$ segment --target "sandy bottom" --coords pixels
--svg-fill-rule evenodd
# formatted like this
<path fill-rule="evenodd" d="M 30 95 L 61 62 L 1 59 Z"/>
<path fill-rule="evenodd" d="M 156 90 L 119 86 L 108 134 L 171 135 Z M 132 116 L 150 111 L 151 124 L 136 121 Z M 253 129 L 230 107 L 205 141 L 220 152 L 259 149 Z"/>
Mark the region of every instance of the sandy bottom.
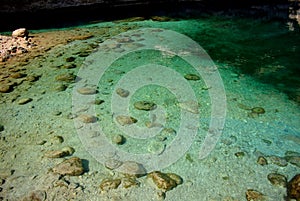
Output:
<path fill-rule="evenodd" d="M 178 88 L 173 76 L 161 77 L 169 87 L 157 86 L 154 69 L 144 72 L 152 85 L 140 87 L 130 96 L 128 114 L 139 121 L 135 124 L 144 129 L 171 128 L 176 131 L 163 138 L 154 136 L 149 139 L 134 139 L 134 129 L 126 130 L 115 121 L 115 117 L 121 113 L 112 111 L 113 97 L 124 100 L 114 93 L 117 88 L 130 89 L 131 85 L 124 87 L 124 83 L 133 83 L 137 85 L 144 81 L 136 77 L 122 79 L 140 65 L 154 64 L 165 66 L 177 71 L 179 75 L 197 74 L 194 68 L 180 58 L 190 53 L 191 48 L 183 49 L 185 40 L 174 43 L 174 38 L 169 38 L 167 42 L 177 45 L 175 53 L 181 52 L 181 56 L 176 55 L 165 43 L 169 35 L 160 36 L 161 29 L 153 30 L 153 35 L 159 34 L 156 40 L 161 40 L 155 50 L 140 49 L 124 56 L 124 52 L 141 48 L 143 44 L 152 44 L 143 37 L 144 32 L 133 32 L 123 35 L 118 34 L 147 27 L 172 29 L 182 33 L 190 32 L 196 21 L 186 21 L 164 22 L 142 21 L 136 22 L 101 23 L 59 31 L 42 30 L 34 36 L 42 38 L 39 47 L 50 47 L 28 57 L 17 57 L 2 64 L 2 83 L 14 83 L 14 90 L 9 93 L 0 93 L 0 124 L 4 126 L 4 130 L 0 132 L 0 171 L 1 185 L 0 200 L 53 200 L 147 200 L 232 201 L 247 200 L 245 194 L 251 188 L 263 194 L 265 200 L 280 201 L 286 196 L 286 187 L 274 185 L 267 179 L 270 173 L 282 174 L 288 181 L 299 172 L 299 165 L 289 163 L 284 157 L 287 151 L 300 153 L 300 109 L 298 104 L 290 100 L 287 96 L 270 85 L 260 83 L 252 77 L 238 72 L 228 63 L 215 61 L 215 66 L 223 84 L 215 87 L 224 87 L 226 102 L 225 106 L 226 116 L 222 113 L 220 119 L 225 118 L 225 124 L 220 137 L 215 139 L 216 145 L 210 154 L 204 159 L 199 160 L 199 153 L 210 125 L 213 98 L 210 92 L 212 86 L 198 74 L 201 80 L 185 80 L 193 91 L 198 102 L 196 109 L 192 102 L 185 102 L 184 97 L 179 97 L 170 92 Z M 153 161 L 151 157 L 140 159 L 146 164 L 156 163 L 157 170 L 175 173 L 184 179 L 182 184 L 167 192 L 165 197 L 147 176 L 137 178 L 139 185 L 128 188 L 120 187 L 103 192 L 99 186 L 105 178 L 125 178 L 124 174 L 108 169 L 100 162 L 101 157 L 110 157 L 108 153 L 97 153 L 98 147 L 100 151 L 110 151 L 101 149 L 102 144 L 97 144 L 99 139 L 93 125 L 100 127 L 108 142 L 112 142 L 116 134 L 126 136 L 126 142 L 122 145 L 111 143 L 117 150 L 135 154 L 151 154 L 158 156 L 168 152 L 168 147 L 176 146 L 161 162 Z M 66 159 L 75 156 L 82 159 L 85 172 L 79 176 L 63 176 L 53 173 L 52 168 Z M 164 108 L 165 123 L 161 124 L 160 113 L 156 112 L 159 108 L 154 109 L 153 112 L 136 110 L 132 105 L 139 100 L 151 101 Z M 73 147 L 75 151 L 72 155 L 59 158 L 45 158 L 45 153 L 52 150 L 60 150 L 67 146 Z M 180 132 L 181 121 L 190 122 L 189 126 L 197 132 L 195 136 L 190 135 L 184 136 L 186 132 Z M 95 95 L 78 95 L 77 86 L 98 89 Z M 80 115 L 91 112 L 98 120 L 93 123 L 80 122 Z M 263 156 L 268 161 L 268 165 L 262 165 L 257 162 L 259 156 Z M 266 111 L 262 114 L 256 114 L 252 109 L 259 106 Z M 192 116 L 183 119 L 185 113 L 196 116 L 198 125 L 194 125 Z M 169 156 L 177 159 L 160 169 Z M 84 69 L 92 69 L 88 77 L 82 77 Z M 101 104 L 91 104 L 90 100 L 104 100 Z M 18 72 L 26 75 L 15 78 L 10 76 Z M 119 161 L 130 160 L 121 154 Z M 190 145 L 185 138 L 194 137 Z M 179 139 L 179 144 L 171 144 L 174 139 Z M 71 76 L 80 74 L 80 80 Z M 97 76 L 101 77 L 96 83 L 93 79 Z M 107 62 L 112 54 L 113 63 Z M 106 71 L 96 69 L 106 67 Z"/>

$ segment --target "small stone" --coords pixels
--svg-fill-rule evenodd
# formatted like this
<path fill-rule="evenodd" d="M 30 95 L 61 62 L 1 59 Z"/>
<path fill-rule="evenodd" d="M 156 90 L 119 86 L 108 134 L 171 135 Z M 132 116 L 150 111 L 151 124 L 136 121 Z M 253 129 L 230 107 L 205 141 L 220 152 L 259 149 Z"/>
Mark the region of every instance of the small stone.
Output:
<path fill-rule="evenodd" d="M 97 99 L 93 101 L 92 104 L 99 105 L 105 102 L 105 101 L 101 99 Z"/>
<path fill-rule="evenodd" d="M 26 81 L 33 82 L 37 81 L 37 79 L 38 81 L 41 76 L 35 75 L 30 75 L 26 77 Z"/>
<path fill-rule="evenodd" d="M 12 85 L 5 84 L 1 84 L 0 87 L 0 92 L 3 93 L 8 93 L 12 91 L 13 89 Z"/>
<path fill-rule="evenodd" d="M 63 147 L 61 151 L 65 152 L 68 156 L 72 155 L 75 151 L 76 150 L 72 147 L 68 146 L 64 147 Z"/>
<path fill-rule="evenodd" d="M 67 89 L 67 85 L 62 84 L 58 84 L 60 85 L 55 86 L 54 90 L 57 91 L 65 91 Z"/>
<path fill-rule="evenodd" d="M 77 67 L 76 64 L 72 63 L 71 64 L 67 64 L 63 66 L 63 68 L 68 69 L 72 69 Z"/>
<path fill-rule="evenodd" d="M 236 157 L 241 158 L 245 156 L 245 152 L 236 152 L 235 155 Z"/>
<path fill-rule="evenodd" d="M 18 72 L 11 74 L 10 77 L 16 79 L 22 78 L 28 76 L 26 74 L 19 72 Z"/>
<path fill-rule="evenodd" d="M 167 176 L 175 181 L 177 185 L 179 185 L 183 183 L 183 179 L 178 175 L 174 173 L 167 173 Z"/>
<path fill-rule="evenodd" d="M 287 186 L 287 197 L 290 199 L 296 199 L 298 201 L 300 200 L 300 174 L 295 175 L 288 183 Z"/>
<path fill-rule="evenodd" d="M 64 60 L 66 60 L 66 62 L 71 62 L 75 61 L 76 58 L 71 56 L 72 57 L 68 57 Z"/>
<path fill-rule="evenodd" d="M 190 80 L 197 81 L 195 80 L 200 80 L 200 77 L 198 75 L 194 74 L 186 74 L 184 77 L 185 79 Z"/>
<path fill-rule="evenodd" d="M 156 140 L 152 141 L 149 143 L 148 150 L 150 153 L 158 155 L 162 154 L 164 152 L 165 148 L 166 147 L 164 143 L 160 141 L 154 141 Z"/>
<path fill-rule="evenodd" d="M 83 174 L 84 170 L 83 166 L 82 161 L 80 158 L 76 157 L 72 157 L 72 158 L 66 160 L 60 163 L 53 168 L 53 172 L 61 175 L 78 176 L 82 174 Z"/>
<path fill-rule="evenodd" d="M 288 165 L 288 163 L 285 158 L 284 158 L 277 156 L 269 156 L 267 157 L 268 163 L 269 163 L 277 165 L 277 166 L 284 167 Z"/>
<path fill-rule="evenodd" d="M 128 125 L 129 125 L 133 124 L 137 122 L 137 119 L 134 118 L 130 116 L 121 115 L 116 117 L 116 121 L 121 125 L 123 126 Z"/>
<path fill-rule="evenodd" d="M 264 196 L 265 195 L 257 191 L 252 189 L 248 189 L 246 192 L 246 200 L 249 201 L 265 201 L 268 199 Z"/>
<path fill-rule="evenodd" d="M 272 185 L 284 187 L 286 187 L 287 183 L 287 178 L 283 175 L 276 173 L 269 173 L 267 177 L 269 181 L 270 181 Z"/>
<path fill-rule="evenodd" d="M 114 136 L 112 141 L 116 144 L 121 145 L 125 143 L 126 139 L 123 135 L 118 135 Z"/>
<path fill-rule="evenodd" d="M 74 82 L 76 78 L 76 75 L 75 75 L 71 73 L 65 73 L 67 74 L 63 74 L 56 76 L 56 80 L 58 81 L 69 82 Z"/>
<path fill-rule="evenodd" d="M 107 191 L 118 188 L 118 187 L 121 183 L 121 179 L 105 179 L 101 182 L 100 187 L 100 189 L 103 191 Z"/>
<path fill-rule="evenodd" d="M 179 181 L 180 180 L 183 180 L 180 178 L 179 180 L 179 176 L 177 174 L 175 178 L 175 174 L 171 173 L 167 174 L 157 171 L 155 171 L 148 174 L 148 178 L 151 178 L 158 188 L 164 190 L 162 191 L 167 191 L 171 190 L 177 186 L 179 184 L 183 182 Z M 171 178 L 172 176 L 175 180 Z M 170 177 L 169 175 L 171 175 L 171 177 Z M 178 184 L 177 183 L 178 181 Z"/>
<path fill-rule="evenodd" d="M 134 177 L 125 177 L 127 178 L 123 178 L 122 181 L 122 187 L 127 188 L 129 188 L 135 186 L 139 186 L 140 184 L 140 182 Z"/>
<path fill-rule="evenodd" d="M 93 88 L 85 87 L 81 87 L 83 88 L 79 88 L 78 87 L 77 92 L 83 95 L 90 95 L 98 93 L 97 92 L 97 90 Z"/>
<path fill-rule="evenodd" d="M 128 97 L 130 92 L 127 90 L 121 88 L 117 88 L 119 89 L 116 89 L 116 93 L 120 96 L 126 98 L 124 97 Z"/>
<path fill-rule="evenodd" d="M 97 121 L 97 118 L 95 116 L 88 114 L 80 114 L 78 117 L 79 120 L 84 123 L 93 123 Z"/>
<path fill-rule="evenodd" d="M 24 98 L 20 99 L 17 103 L 20 105 L 23 105 L 28 103 L 32 101 L 34 99 L 30 98 Z"/>
<path fill-rule="evenodd" d="M 267 159 L 263 156 L 259 156 L 257 160 L 257 163 L 263 166 L 268 164 Z"/>
<path fill-rule="evenodd" d="M 139 101 L 134 103 L 134 107 L 139 110 L 143 110 L 147 111 L 154 110 L 156 108 L 156 104 L 152 102 L 146 101 Z"/>
<path fill-rule="evenodd" d="M 53 150 L 45 152 L 44 157 L 51 158 L 60 158 L 64 157 L 68 155 L 67 153 L 61 150 Z"/>
<path fill-rule="evenodd" d="M 146 171 L 142 164 L 140 164 L 134 161 L 125 161 L 121 166 L 114 170 L 116 170 L 116 171 L 124 173 L 130 175 L 140 177 L 140 176 L 144 176 L 146 173 Z"/>
<path fill-rule="evenodd" d="M 251 112 L 257 114 L 264 114 L 265 112 L 264 108 L 260 107 L 255 107 L 251 109 Z"/>
<path fill-rule="evenodd" d="M 288 163 L 289 161 L 289 163 L 298 167 L 300 167 L 300 156 L 286 156 L 285 158 Z"/>
<path fill-rule="evenodd" d="M 52 142 L 50 143 L 60 144 L 64 142 L 64 138 L 61 136 L 56 136 L 58 135 L 51 137 L 50 141 Z"/>
<path fill-rule="evenodd" d="M 28 37 L 29 32 L 28 31 L 26 28 L 21 28 L 14 30 L 12 33 L 12 37 L 20 37 L 25 38 L 23 37 Z"/>
<path fill-rule="evenodd" d="M 119 167 L 123 164 L 121 161 L 114 159 L 109 159 L 107 160 L 106 160 L 104 164 L 105 164 L 105 167 L 111 170 L 113 170 Z"/>

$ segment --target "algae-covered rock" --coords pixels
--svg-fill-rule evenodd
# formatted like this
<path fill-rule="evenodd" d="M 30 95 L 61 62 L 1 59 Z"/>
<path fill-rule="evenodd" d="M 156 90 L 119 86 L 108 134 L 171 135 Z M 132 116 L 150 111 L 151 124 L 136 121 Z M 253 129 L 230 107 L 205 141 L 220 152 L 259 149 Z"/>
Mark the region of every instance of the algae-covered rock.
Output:
<path fill-rule="evenodd" d="M 156 108 L 156 104 L 154 102 L 146 101 L 138 101 L 134 103 L 134 107 L 139 110 L 143 110 L 148 111 L 152 110 Z"/>
<path fill-rule="evenodd" d="M 105 179 L 101 182 L 100 187 L 100 189 L 103 191 L 107 191 L 118 188 L 118 187 L 121 183 L 121 179 Z"/>
<path fill-rule="evenodd" d="M 72 157 L 72 158 L 66 160 L 60 163 L 53 168 L 53 172 L 61 175 L 78 176 L 84 173 L 84 169 L 83 166 L 82 161 L 80 158 L 76 157 Z"/>
<path fill-rule="evenodd" d="M 160 189 L 164 191 L 168 191 L 173 189 L 174 188 L 178 185 L 182 184 L 182 180 L 183 181 L 181 177 L 173 173 L 167 173 L 167 174 L 157 171 L 155 171 L 148 174 L 148 177 L 152 179 L 156 186 Z"/>
<path fill-rule="evenodd" d="M 296 201 L 300 201 L 300 174 L 295 175 L 288 183 L 287 186 L 287 197 L 290 199 L 296 199 Z"/>
<path fill-rule="evenodd" d="M 272 185 L 286 187 L 287 182 L 287 178 L 283 175 L 278 173 L 269 173 L 267 177 L 269 181 L 270 181 Z"/>

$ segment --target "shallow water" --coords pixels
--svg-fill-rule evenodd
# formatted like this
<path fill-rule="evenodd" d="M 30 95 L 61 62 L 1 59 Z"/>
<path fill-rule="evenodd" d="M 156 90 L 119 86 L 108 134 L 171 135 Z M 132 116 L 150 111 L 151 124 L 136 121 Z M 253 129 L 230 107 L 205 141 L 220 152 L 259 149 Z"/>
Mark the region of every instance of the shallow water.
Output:
<path fill-rule="evenodd" d="M 244 18 L 216 17 L 160 22 L 150 20 L 140 21 L 121 21 L 92 24 L 68 29 L 82 28 L 83 32 L 89 30 L 101 30 L 94 37 L 84 40 L 79 40 L 52 48 L 42 56 L 32 60 L 25 66 L 27 74 L 41 75 L 40 79 L 33 83 L 24 82 L 11 93 L 2 94 L 0 123 L 5 126 L 1 134 L 1 200 L 12 200 L 29 199 L 34 195 L 44 200 L 163 200 L 160 190 L 146 176 L 138 178 L 139 186 L 125 188 L 123 183 L 116 189 L 102 192 L 98 186 L 106 178 L 126 178 L 118 169 L 110 170 L 103 166 L 110 161 L 135 161 L 142 164 L 148 172 L 156 170 L 176 173 L 182 177 L 183 183 L 175 188 L 166 192 L 165 200 L 233 200 L 246 200 L 245 194 L 247 190 L 253 189 L 263 194 L 266 200 L 283 200 L 286 195 L 286 187 L 271 184 L 267 177 L 271 173 L 281 174 L 289 180 L 299 172 L 300 145 L 299 70 L 299 27 L 292 30 L 283 21 L 267 21 Z M 85 173 L 80 176 L 59 176 L 50 170 L 69 156 L 62 158 L 48 158 L 44 156 L 49 150 L 59 150 L 69 145 L 76 150 L 72 155 L 83 159 Z M 154 102 L 157 106 L 149 111 L 135 109 L 134 104 L 138 101 Z M 122 126 L 116 119 L 120 115 L 131 116 L 137 120 L 135 124 Z M 58 81 L 56 77 L 66 73 L 72 73 L 78 76 L 75 82 Z M 85 87 L 98 90 L 97 94 L 81 95 L 77 90 Z M 80 118 L 82 114 L 90 114 L 97 118 L 96 122 L 88 123 Z M 119 134 L 126 138 L 122 145 L 115 144 L 113 138 Z M 259 155 L 265 157 L 269 164 L 263 166 L 257 163 Z M 129 91 L 129 95 L 123 97 L 115 92 L 119 88 Z M 24 105 L 17 104 L 21 98 L 32 98 L 32 101 Z M 289 151 L 298 157 L 296 163 L 288 160 Z M 197 75 L 200 79 L 188 80 L 183 77 L 188 74 Z M 62 67 L 68 63 L 74 63 L 78 67 L 70 69 Z M 260 114 L 253 112 L 254 107 L 263 108 L 265 112 Z M 76 60 L 69 62 L 65 60 L 71 56 Z M 65 84 L 66 90 L 56 90 Z M 96 100 L 101 100 L 102 104 L 92 104 Z M 61 136 L 64 141 L 58 140 L 57 136 Z M 125 173 L 132 173 L 127 169 Z"/>

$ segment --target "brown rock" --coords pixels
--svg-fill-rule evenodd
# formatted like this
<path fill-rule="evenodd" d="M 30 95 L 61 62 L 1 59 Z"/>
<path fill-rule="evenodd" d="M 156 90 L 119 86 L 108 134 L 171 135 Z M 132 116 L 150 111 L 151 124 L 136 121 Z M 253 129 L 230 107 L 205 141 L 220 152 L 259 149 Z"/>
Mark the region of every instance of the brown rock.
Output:
<path fill-rule="evenodd" d="M 112 141 L 116 144 L 120 145 L 124 144 L 126 140 L 124 136 L 122 135 L 117 135 L 113 137 Z"/>
<path fill-rule="evenodd" d="M 197 81 L 195 80 L 200 80 L 200 77 L 198 75 L 194 74 L 186 74 L 184 77 L 185 79 L 190 80 Z"/>
<path fill-rule="evenodd" d="M 67 74 L 63 74 L 56 76 L 56 80 L 58 81 L 69 82 L 74 82 L 76 78 L 76 75 L 75 75 L 71 73 L 65 73 Z"/>
<path fill-rule="evenodd" d="M 177 185 L 182 183 L 182 179 L 178 175 L 171 173 L 167 174 L 157 171 L 155 171 L 148 174 L 148 177 L 151 178 L 158 188 L 164 190 L 162 191 L 167 191 L 171 190 L 177 186 Z M 174 177 L 175 179 L 175 180 L 173 179 Z"/>
<path fill-rule="evenodd" d="M 116 93 L 120 96 L 125 98 L 126 96 L 127 98 L 130 92 L 127 90 L 121 88 L 117 88 L 119 89 L 116 89 Z"/>
<path fill-rule="evenodd" d="M 121 184 L 121 180 L 119 179 L 106 179 L 102 181 L 100 185 L 100 189 L 103 191 L 110 191 L 108 190 L 119 188 L 117 187 Z"/>
<path fill-rule="evenodd" d="M 146 171 L 142 164 L 140 164 L 134 161 L 125 161 L 121 166 L 114 170 L 116 170 L 116 171 L 124 173 L 129 175 L 133 175 L 138 177 L 142 176 L 146 174 Z"/>
<path fill-rule="evenodd" d="M 97 121 L 97 118 L 95 116 L 88 114 L 80 114 L 78 117 L 78 119 L 84 123 L 93 123 Z"/>
<path fill-rule="evenodd" d="M 249 201 L 265 201 L 268 199 L 264 196 L 265 195 L 257 191 L 252 189 L 248 189 L 246 192 L 246 200 Z"/>
<path fill-rule="evenodd" d="M 20 99 L 17 103 L 20 105 L 23 105 L 32 101 L 34 99 L 30 98 L 24 98 Z"/>
<path fill-rule="evenodd" d="M 82 161 L 80 158 L 76 157 L 72 157 L 72 158 L 66 160 L 60 163 L 53 168 L 53 172 L 57 173 L 61 175 L 78 176 L 84 173 L 84 169 L 83 166 Z"/>
<path fill-rule="evenodd" d="M 139 101 L 134 103 L 134 107 L 139 110 L 143 110 L 148 111 L 152 110 L 156 108 L 156 104 L 152 102 L 148 101 Z"/>
<path fill-rule="evenodd" d="M 133 124 L 137 122 L 137 119 L 134 118 L 130 116 L 121 115 L 116 117 L 116 121 L 121 125 L 123 126 L 128 125 L 129 125 Z"/>
<path fill-rule="evenodd" d="M 287 178 L 283 175 L 276 173 L 269 173 L 267 177 L 269 181 L 270 181 L 272 185 L 286 187 L 287 182 Z"/>
<path fill-rule="evenodd" d="M 300 201 L 300 174 L 295 175 L 288 183 L 287 186 L 287 194 L 288 198 L 293 199 L 297 199 L 295 200 Z"/>
<path fill-rule="evenodd" d="M 12 85 L 2 84 L 0 86 L 0 92 L 3 93 L 8 93 L 12 91 L 13 89 Z"/>
<path fill-rule="evenodd" d="M 257 160 L 257 163 L 263 166 L 268 164 L 267 159 L 265 157 L 261 156 L 259 156 Z"/>
<path fill-rule="evenodd" d="M 45 191 L 43 190 L 36 190 L 31 192 L 27 195 L 27 196 L 22 199 L 22 201 L 42 201 L 46 200 L 46 198 L 47 196 Z"/>
<path fill-rule="evenodd" d="M 25 38 L 23 37 L 28 37 L 29 32 L 28 31 L 26 28 L 21 28 L 14 30 L 12 33 L 12 37 L 20 37 Z"/>
<path fill-rule="evenodd" d="M 81 87 L 83 88 L 79 88 L 78 87 L 77 92 L 83 95 L 90 95 L 98 93 L 97 92 L 97 90 L 92 88 L 86 87 Z"/>

